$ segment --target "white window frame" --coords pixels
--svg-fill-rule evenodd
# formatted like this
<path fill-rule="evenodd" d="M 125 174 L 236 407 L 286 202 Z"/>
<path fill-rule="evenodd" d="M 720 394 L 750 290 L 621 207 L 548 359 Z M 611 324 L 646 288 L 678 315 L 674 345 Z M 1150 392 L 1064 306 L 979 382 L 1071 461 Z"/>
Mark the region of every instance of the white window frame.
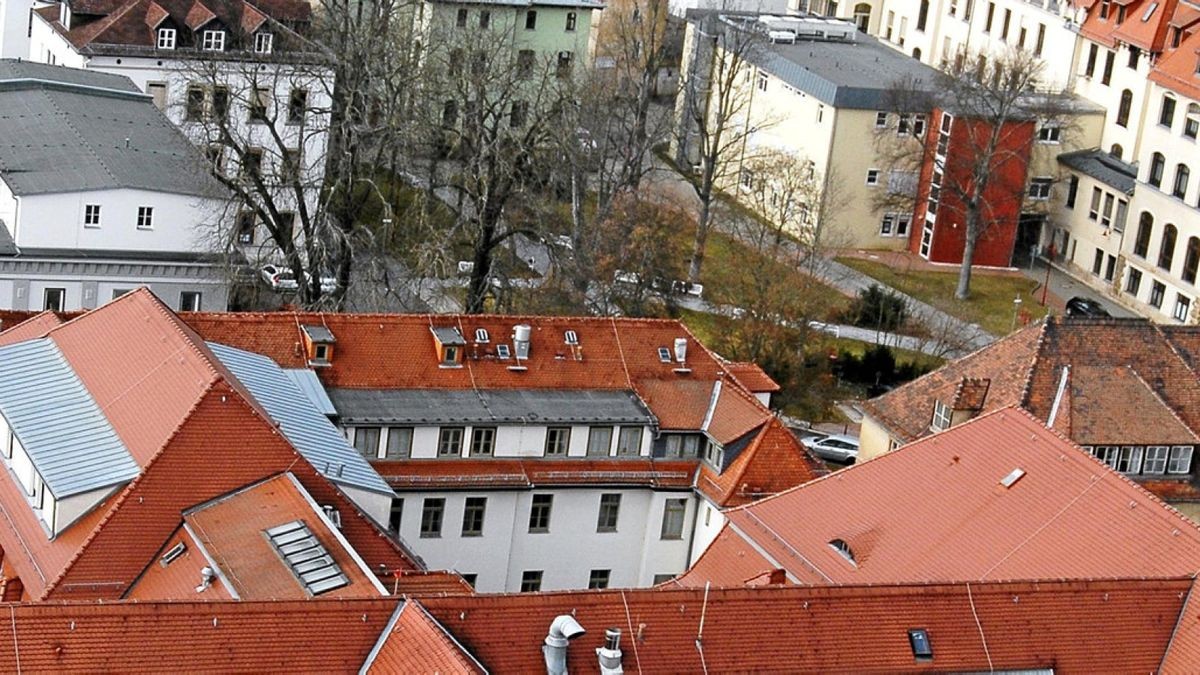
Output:
<path fill-rule="evenodd" d="M 153 218 L 154 206 L 139 206 L 137 215 L 136 226 L 138 230 L 153 230 Z"/>
<path fill-rule="evenodd" d="M 878 111 L 876 114 L 875 125 L 874 125 L 876 129 L 884 128 L 887 126 L 888 114 L 886 111 Z"/>
<path fill-rule="evenodd" d="M 102 226 L 101 204 L 86 204 L 83 223 L 86 228 L 98 228 Z"/>
<path fill-rule="evenodd" d="M 1116 469 L 1125 474 L 1135 475 L 1140 473 L 1143 464 L 1144 450 L 1143 446 L 1122 446 L 1119 451 Z"/>
<path fill-rule="evenodd" d="M 159 28 L 157 31 L 156 44 L 158 49 L 167 49 L 172 50 L 176 48 L 177 32 L 175 28 Z"/>
<path fill-rule="evenodd" d="M 1053 177 L 1039 176 L 1031 179 L 1028 194 L 1029 200 L 1040 201 L 1045 201 L 1050 198 L 1053 182 Z"/>
<path fill-rule="evenodd" d="M 205 30 L 202 35 L 202 51 L 224 51 L 225 43 L 225 31 L 221 30 Z"/>
<path fill-rule="evenodd" d="M 1180 322 L 1186 322 L 1191 309 L 1191 300 L 1182 294 L 1177 293 L 1175 307 L 1174 305 L 1173 317 Z"/>
<path fill-rule="evenodd" d="M 1159 446 L 1147 446 L 1145 450 L 1143 466 L 1143 474 L 1161 475 L 1166 473 L 1170 452 L 1169 446 L 1157 445 Z"/>
<path fill-rule="evenodd" d="M 1056 145 L 1061 143 L 1062 127 L 1054 124 L 1049 124 L 1039 127 L 1037 135 L 1037 142 L 1041 144 Z"/>
<path fill-rule="evenodd" d="M 941 431 L 949 428 L 951 425 L 953 411 L 950 407 L 939 400 L 935 400 L 934 410 L 930 426 L 931 430 L 936 431 Z"/>
<path fill-rule="evenodd" d="M 273 50 L 273 34 L 269 32 L 259 32 L 255 34 L 254 49 L 255 53 L 264 54 L 271 54 Z"/>
<path fill-rule="evenodd" d="M 877 186 L 879 183 L 881 174 L 881 170 L 877 168 L 871 168 L 867 170 L 866 177 L 866 186 Z"/>
<path fill-rule="evenodd" d="M 1180 446 L 1171 446 L 1167 469 L 1167 473 L 1174 475 L 1182 475 L 1190 473 L 1193 450 L 1193 446 Z"/>

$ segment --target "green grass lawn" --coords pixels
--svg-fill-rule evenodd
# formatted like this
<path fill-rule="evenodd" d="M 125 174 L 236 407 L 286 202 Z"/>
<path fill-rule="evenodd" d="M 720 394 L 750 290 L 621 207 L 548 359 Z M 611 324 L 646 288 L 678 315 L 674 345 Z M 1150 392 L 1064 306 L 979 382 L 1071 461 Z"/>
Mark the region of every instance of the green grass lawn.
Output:
<path fill-rule="evenodd" d="M 970 299 L 963 301 L 955 299 L 954 294 L 958 279 L 958 270 L 944 272 L 899 270 L 879 262 L 849 257 L 838 257 L 838 262 L 864 273 L 895 289 L 912 296 L 956 317 L 979 325 L 985 330 L 995 335 L 1006 335 L 1012 330 L 1014 313 L 1014 298 L 1021 297 L 1021 309 L 1027 311 L 1034 320 L 1044 317 L 1048 310 L 1039 304 L 1040 297 L 1034 292 L 1038 285 L 1035 281 L 1022 277 L 987 275 L 977 273 L 972 276 Z"/>

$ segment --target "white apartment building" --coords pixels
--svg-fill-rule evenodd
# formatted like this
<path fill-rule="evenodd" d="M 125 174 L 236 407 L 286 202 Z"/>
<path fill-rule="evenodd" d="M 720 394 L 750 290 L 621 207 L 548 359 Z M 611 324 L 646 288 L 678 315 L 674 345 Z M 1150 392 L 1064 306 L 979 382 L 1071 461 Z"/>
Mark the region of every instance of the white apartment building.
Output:
<path fill-rule="evenodd" d="M 228 194 L 206 174 L 202 156 L 153 106 L 150 97 L 138 91 L 127 78 L 6 59 L 0 65 L 0 136 L 6 140 L 0 150 L 0 308 L 73 310 L 95 307 L 140 286 L 148 286 L 168 305 L 179 310 L 225 310 L 227 303 L 227 283 L 206 234 L 212 229 L 214 216 L 224 210 Z"/>

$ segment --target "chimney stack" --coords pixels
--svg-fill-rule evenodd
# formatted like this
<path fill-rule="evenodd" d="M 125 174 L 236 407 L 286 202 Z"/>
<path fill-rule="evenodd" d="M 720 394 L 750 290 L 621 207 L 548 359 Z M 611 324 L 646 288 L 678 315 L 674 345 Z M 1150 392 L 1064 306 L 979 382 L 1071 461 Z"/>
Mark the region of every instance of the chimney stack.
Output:
<path fill-rule="evenodd" d="M 601 675 L 623 675 L 623 668 L 621 663 L 622 653 L 619 647 L 621 632 L 619 628 L 608 628 L 606 632 L 605 646 L 596 649 Z"/>
<path fill-rule="evenodd" d="M 514 326 L 513 335 L 514 355 L 518 362 L 529 358 L 530 350 L 531 327 L 526 324 L 521 324 Z"/>

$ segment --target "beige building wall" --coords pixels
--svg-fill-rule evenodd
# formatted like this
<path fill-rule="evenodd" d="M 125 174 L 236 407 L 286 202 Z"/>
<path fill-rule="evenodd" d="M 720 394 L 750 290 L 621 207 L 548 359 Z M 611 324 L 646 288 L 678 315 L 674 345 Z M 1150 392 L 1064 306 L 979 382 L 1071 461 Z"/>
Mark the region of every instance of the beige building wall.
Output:
<path fill-rule="evenodd" d="M 861 424 L 859 440 L 860 446 L 857 462 L 862 462 L 882 455 L 890 451 L 893 440 L 883 425 L 869 416 L 864 416 Z"/>

